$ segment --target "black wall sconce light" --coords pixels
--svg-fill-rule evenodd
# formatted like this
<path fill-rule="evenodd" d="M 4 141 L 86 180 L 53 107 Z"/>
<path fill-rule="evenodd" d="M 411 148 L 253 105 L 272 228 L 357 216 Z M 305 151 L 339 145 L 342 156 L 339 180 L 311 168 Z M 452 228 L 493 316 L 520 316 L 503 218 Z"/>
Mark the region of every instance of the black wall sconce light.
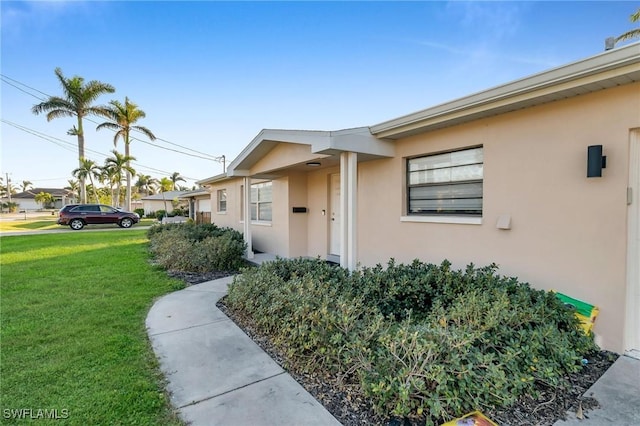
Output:
<path fill-rule="evenodd" d="M 592 145 L 588 147 L 587 170 L 587 177 L 602 177 L 602 169 L 606 167 L 606 156 L 602 156 L 602 145 Z"/>

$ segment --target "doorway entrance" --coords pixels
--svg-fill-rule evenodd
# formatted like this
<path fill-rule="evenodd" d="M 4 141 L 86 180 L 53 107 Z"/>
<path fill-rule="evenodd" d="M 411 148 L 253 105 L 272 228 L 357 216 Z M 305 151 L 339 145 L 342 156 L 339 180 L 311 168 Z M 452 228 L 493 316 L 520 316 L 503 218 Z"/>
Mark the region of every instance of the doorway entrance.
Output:
<path fill-rule="evenodd" d="M 340 173 L 330 174 L 329 191 L 329 253 L 328 260 L 339 262 L 341 247 L 341 221 L 340 196 L 341 192 Z"/>
<path fill-rule="evenodd" d="M 640 359 L 640 129 L 635 129 L 630 132 L 629 161 L 629 176 L 627 200 L 628 209 L 627 222 L 627 279 L 625 331 L 625 339 L 624 348 L 627 355 Z"/>

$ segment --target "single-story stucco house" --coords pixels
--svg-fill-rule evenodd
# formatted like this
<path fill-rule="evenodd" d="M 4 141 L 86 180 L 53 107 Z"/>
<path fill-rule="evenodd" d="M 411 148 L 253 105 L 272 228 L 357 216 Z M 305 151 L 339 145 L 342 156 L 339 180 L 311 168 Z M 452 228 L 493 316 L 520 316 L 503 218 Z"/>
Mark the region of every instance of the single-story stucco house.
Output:
<path fill-rule="evenodd" d="M 226 173 L 199 181 L 212 193 L 212 222 L 242 231 L 248 244 L 248 258 L 256 251 L 287 257 L 309 256 L 329 259 L 351 269 L 387 262 L 391 257 L 402 263 L 416 259 L 437 264 L 448 258 L 459 269 L 472 262 L 479 266 L 497 262 L 501 274 L 515 276 L 539 289 L 553 289 L 598 306 L 600 310 L 594 329 L 597 344 L 609 350 L 640 355 L 640 43 L 634 43 L 453 101 L 367 127 L 335 131 L 262 130 L 228 167 Z"/>
<path fill-rule="evenodd" d="M 198 223 L 207 223 L 211 222 L 211 203 L 212 205 L 211 193 L 206 189 L 202 188 L 196 190 L 185 192 L 180 198 L 188 202 L 189 217 Z"/>
<path fill-rule="evenodd" d="M 174 209 L 173 203 L 177 201 L 182 207 L 182 205 L 186 206 L 186 203 L 180 199 L 187 191 L 167 191 L 162 193 L 141 197 L 140 199 L 145 216 L 149 214 L 155 213 L 161 210 L 165 210 L 167 213 L 171 213 Z"/>
<path fill-rule="evenodd" d="M 72 190 L 61 188 L 34 188 L 15 194 L 11 195 L 11 201 L 17 203 L 19 211 L 35 211 L 43 209 L 42 204 L 35 201 L 35 196 L 42 192 L 51 194 L 54 200 L 54 204 L 49 208 L 60 209 L 65 205 L 77 202 L 76 197 Z M 8 201 L 8 197 L 1 200 L 4 202 Z"/>

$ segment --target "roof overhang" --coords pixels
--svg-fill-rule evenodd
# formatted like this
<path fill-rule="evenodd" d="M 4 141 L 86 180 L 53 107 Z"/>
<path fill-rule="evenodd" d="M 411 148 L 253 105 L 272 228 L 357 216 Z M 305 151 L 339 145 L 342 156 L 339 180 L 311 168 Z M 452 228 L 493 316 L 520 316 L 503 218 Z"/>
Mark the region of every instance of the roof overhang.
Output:
<path fill-rule="evenodd" d="M 589 58 L 560 67 L 446 103 L 378 124 L 371 127 L 371 133 L 379 138 L 396 139 L 500 114 L 621 85 L 640 81 L 640 43 L 635 43 L 623 47 L 614 49 Z"/>
<path fill-rule="evenodd" d="M 194 198 L 201 196 L 211 196 L 210 192 L 205 189 L 199 189 L 201 190 L 196 190 L 188 192 L 177 198 L 183 199 Z"/>
<path fill-rule="evenodd" d="M 226 180 L 228 177 L 226 173 L 223 173 L 218 175 L 210 177 L 197 181 L 196 182 L 197 185 L 204 186 L 210 185 L 218 182 Z"/>
<path fill-rule="evenodd" d="M 229 165 L 227 171 L 227 176 L 249 176 L 251 168 L 277 145 L 281 143 L 303 144 L 311 146 L 311 153 L 317 154 L 320 159 L 336 155 L 342 152 L 356 152 L 362 155 L 362 159 L 385 158 L 394 156 L 394 143 L 373 136 L 368 127 L 335 131 L 283 130 L 263 129 L 252 141 Z M 269 178 L 269 175 L 258 176 L 264 178 Z"/>

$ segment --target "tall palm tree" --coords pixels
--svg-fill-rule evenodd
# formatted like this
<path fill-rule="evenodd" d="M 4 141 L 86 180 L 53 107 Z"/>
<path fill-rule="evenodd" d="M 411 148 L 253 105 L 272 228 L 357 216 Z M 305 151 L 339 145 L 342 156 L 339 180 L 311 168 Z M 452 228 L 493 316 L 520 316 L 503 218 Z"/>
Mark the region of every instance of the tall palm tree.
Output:
<path fill-rule="evenodd" d="M 47 121 L 63 117 L 76 117 L 77 123 L 69 133 L 78 137 L 78 154 L 79 168 L 82 168 L 85 157 L 84 143 L 83 118 L 89 115 L 106 115 L 106 107 L 92 105 L 102 94 L 115 92 L 114 87 L 109 84 L 94 80 L 85 83 L 84 78 L 77 76 L 66 78 L 63 74 L 59 66 L 54 72 L 62 87 L 63 97 L 52 96 L 47 100 L 32 107 L 32 112 L 37 115 L 46 112 Z M 86 202 L 86 186 L 84 178 L 80 178 L 80 194 L 81 202 Z"/>
<path fill-rule="evenodd" d="M 105 167 L 112 182 L 116 184 L 116 193 L 114 205 L 115 206 L 119 205 L 123 174 L 126 173 L 128 177 L 136 171 L 129 165 L 131 161 L 135 161 L 135 158 L 130 156 L 124 155 L 115 150 L 111 150 L 114 156 L 105 159 Z M 130 211 L 130 208 L 126 209 Z"/>
<path fill-rule="evenodd" d="M 145 112 L 139 108 L 135 103 L 131 102 L 127 96 L 123 104 L 116 100 L 111 101 L 107 109 L 108 115 L 106 117 L 113 121 L 105 122 L 97 126 L 97 130 L 106 129 L 115 130 L 114 141 L 114 146 L 116 146 L 119 139 L 123 140 L 125 147 L 125 156 L 130 157 L 131 130 L 140 131 L 152 141 L 157 138 L 150 130 L 143 126 L 133 125 L 140 119 L 146 117 Z M 129 212 L 131 208 L 131 173 L 125 168 L 126 178 L 126 208 Z M 126 166 L 130 167 L 129 161 Z"/>
<path fill-rule="evenodd" d="M 21 185 L 22 191 L 22 192 L 26 192 L 29 188 L 33 186 L 33 183 L 27 180 L 23 180 Z"/>
<path fill-rule="evenodd" d="M 618 37 L 616 38 L 616 42 L 618 42 L 635 38 L 639 38 L 640 36 L 640 28 L 636 28 L 636 29 L 631 30 L 624 33 Z M 640 20 L 640 7 L 637 11 L 630 16 L 630 20 L 632 23 L 639 22 Z"/>
<path fill-rule="evenodd" d="M 181 177 L 179 172 L 175 172 L 168 178 L 171 180 L 172 184 L 172 190 L 176 190 L 176 183 L 179 181 L 187 182 L 186 181 L 182 176 Z"/>
<path fill-rule="evenodd" d="M 83 158 L 81 161 L 80 167 L 77 168 L 72 171 L 72 175 L 77 178 L 81 182 L 85 181 L 88 176 L 92 187 L 96 203 L 99 199 L 97 192 L 96 187 L 93 180 L 94 177 L 99 177 L 101 172 L 100 167 L 93 161 L 89 159 Z M 85 195 L 85 200 L 81 202 L 86 203 L 86 193 Z"/>

